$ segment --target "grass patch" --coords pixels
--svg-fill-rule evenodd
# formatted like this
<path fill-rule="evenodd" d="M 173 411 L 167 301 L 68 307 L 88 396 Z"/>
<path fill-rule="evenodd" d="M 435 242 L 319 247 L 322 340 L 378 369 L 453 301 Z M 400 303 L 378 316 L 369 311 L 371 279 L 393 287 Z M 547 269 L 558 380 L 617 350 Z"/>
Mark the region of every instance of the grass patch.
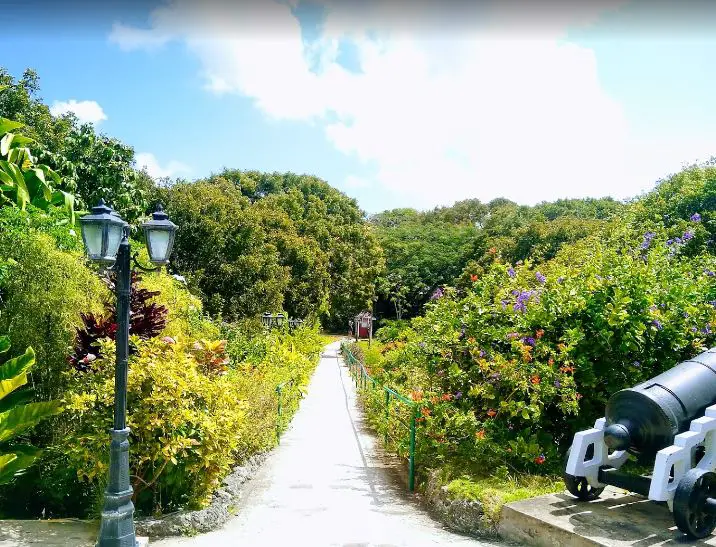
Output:
<path fill-rule="evenodd" d="M 320 333 L 319 337 L 324 346 L 325 345 L 338 341 L 342 340 L 346 335 L 324 333 Z"/>
<path fill-rule="evenodd" d="M 473 478 L 463 477 L 454 479 L 447 483 L 448 496 L 452 499 L 462 499 L 478 501 L 482 503 L 485 516 L 490 523 L 495 524 L 499 521 L 500 513 L 503 505 L 520 500 L 563 491 L 565 486 L 560 477 L 522 474 L 516 476 Z"/>

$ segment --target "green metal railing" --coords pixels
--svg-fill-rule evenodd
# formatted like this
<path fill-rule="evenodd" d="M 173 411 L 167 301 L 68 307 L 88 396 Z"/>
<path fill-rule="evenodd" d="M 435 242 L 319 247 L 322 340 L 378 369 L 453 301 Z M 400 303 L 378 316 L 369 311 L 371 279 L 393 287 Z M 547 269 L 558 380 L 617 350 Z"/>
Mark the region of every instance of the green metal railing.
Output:
<path fill-rule="evenodd" d="M 282 383 L 278 384 L 275 390 L 277 394 L 277 409 L 276 432 L 276 438 L 277 444 L 280 444 L 281 433 L 286 429 L 287 425 L 283 423 L 283 402 L 284 392 L 286 387 L 291 388 L 295 387 L 295 380 L 291 379 Z"/>
<path fill-rule="evenodd" d="M 384 393 L 384 424 L 378 429 L 383 429 L 383 438 L 384 446 L 388 446 L 390 440 L 399 441 L 390 435 L 390 426 L 391 418 L 406 428 L 409 436 L 408 461 L 408 485 L 410 492 L 414 491 L 415 483 L 416 422 L 418 418 L 419 406 L 414 402 L 386 386 L 379 386 L 377 381 L 369 375 L 363 363 L 353 355 L 346 343 L 341 343 L 341 349 L 352 377 L 359 391 L 364 391 L 369 388 L 373 391 L 380 388 Z M 408 411 L 405 417 L 400 416 L 400 404 Z M 392 407 L 393 400 L 399 404 L 397 408 Z"/>

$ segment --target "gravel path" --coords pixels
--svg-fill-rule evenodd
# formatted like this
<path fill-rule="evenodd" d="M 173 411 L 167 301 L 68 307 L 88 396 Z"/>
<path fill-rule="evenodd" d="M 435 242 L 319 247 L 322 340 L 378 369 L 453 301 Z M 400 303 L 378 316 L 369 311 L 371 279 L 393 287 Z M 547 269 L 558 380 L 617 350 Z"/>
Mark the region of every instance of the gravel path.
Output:
<path fill-rule="evenodd" d="M 364 427 L 356 404 L 355 391 L 346 368 L 340 364 L 337 355 L 339 346 L 337 342 L 327 346 L 310 384 L 308 393 L 278 449 L 273 452 L 255 478 L 248 483 L 236 516 L 221 529 L 201 536 L 151 541 L 156 547 L 287 546 L 311 546 L 376 547 L 449 545 L 478 547 L 492 544 L 461 536 L 445 530 L 406 495 L 404 486 L 395 481 L 395 474 L 380 458 L 375 439 Z"/>

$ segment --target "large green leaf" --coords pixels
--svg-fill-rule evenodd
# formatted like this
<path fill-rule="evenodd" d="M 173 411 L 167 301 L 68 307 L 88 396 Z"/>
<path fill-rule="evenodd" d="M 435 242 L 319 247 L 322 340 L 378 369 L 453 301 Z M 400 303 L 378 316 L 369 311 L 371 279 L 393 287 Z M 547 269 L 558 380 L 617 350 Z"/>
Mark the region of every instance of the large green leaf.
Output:
<path fill-rule="evenodd" d="M 26 185 L 22 172 L 16 164 L 4 160 L 0 160 L 0 170 L 11 177 L 16 186 L 15 191 L 15 203 L 23 210 L 25 210 L 27 204 L 31 201 L 29 192 Z"/>
<path fill-rule="evenodd" d="M 4 364 L 0 365 L 0 380 L 8 380 L 20 374 L 27 372 L 31 366 L 35 364 L 35 355 L 34 350 L 29 346 L 23 354 L 7 361 Z"/>
<path fill-rule="evenodd" d="M 33 387 L 26 387 L 25 389 L 19 390 L 12 393 L 0 400 L 0 413 L 9 410 L 14 407 L 17 406 L 30 403 L 34 400 L 36 394 Z"/>
<path fill-rule="evenodd" d="M 10 340 L 8 336 L 4 335 L 5 336 L 0 336 L 0 354 L 8 351 L 11 346 Z"/>
<path fill-rule="evenodd" d="M 6 118 L 0 117 L 0 135 L 3 135 L 8 132 L 20 128 L 24 126 L 24 124 Z"/>
<path fill-rule="evenodd" d="M 22 373 L 8 379 L 0 380 L 0 400 L 4 399 L 8 395 L 17 389 L 27 384 L 28 379 L 26 373 Z"/>
<path fill-rule="evenodd" d="M 48 183 L 46 182 L 43 170 L 37 168 L 33 168 L 24 172 L 24 177 L 31 199 L 34 205 L 36 200 L 43 200 L 48 203 L 52 201 L 52 190 Z"/>
<path fill-rule="evenodd" d="M 4 442 L 12 438 L 33 427 L 38 423 L 48 417 L 59 413 L 63 410 L 59 401 L 50 401 L 48 402 L 38 402 L 20 406 L 1 413 L 0 414 L 0 443 Z"/>
<path fill-rule="evenodd" d="M 35 447 L 28 445 L 16 445 L 11 448 L 9 453 L 0 455 L 0 485 L 7 483 L 27 468 L 41 455 L 42 451 Z"/>

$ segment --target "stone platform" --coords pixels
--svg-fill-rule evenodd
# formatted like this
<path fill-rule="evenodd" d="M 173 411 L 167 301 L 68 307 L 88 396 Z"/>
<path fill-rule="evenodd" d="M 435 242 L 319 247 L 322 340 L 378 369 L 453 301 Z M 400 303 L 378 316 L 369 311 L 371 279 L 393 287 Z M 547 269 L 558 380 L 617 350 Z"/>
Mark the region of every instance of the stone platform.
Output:
<path fill-rule="evenodd" d="M 500 534 L 504 537 L 530 546 L 547 547 L 591 547 L 598 546 L 621 547 L 646 547 L 684 545 L 703 545 L 716 546 L 716 534 L 706 540 L 690 541 L 676 528 L 671 514 L 666 506 L 651 502 L 638 495 L 631 495 L 624 490 L 608 487 L 599 499 L 591 502 L 579 502 L 568 493 L 547 495 L 508 504 L 503 508 L 499 528 Z"/>

